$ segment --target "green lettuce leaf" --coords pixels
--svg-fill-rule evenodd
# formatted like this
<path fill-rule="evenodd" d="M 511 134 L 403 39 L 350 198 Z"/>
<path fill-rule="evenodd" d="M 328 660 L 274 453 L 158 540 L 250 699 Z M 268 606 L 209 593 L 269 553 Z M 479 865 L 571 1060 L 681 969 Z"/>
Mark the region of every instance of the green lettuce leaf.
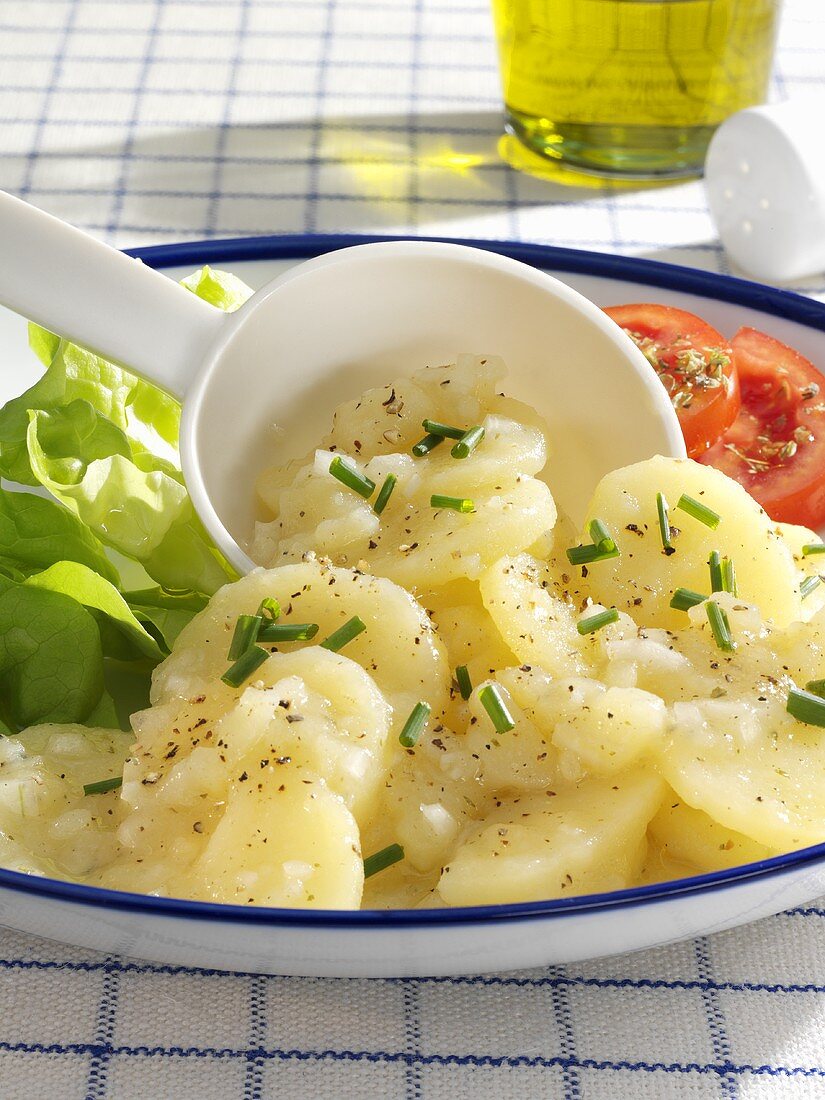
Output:
<path fill-rule="evenodd" d="M 0 569 L 4 564 L 20 576 L 46 567 L 61 559 L 82 563 L 116 585 L 119 581 L 118 572 L 106 556 L 103 545 L 88 528 L 68 509 L 55 502 L 29 493 L 11 492 L 0 487 Z"/>
<path fill-rule="evenodd" d="M 100 612 L 135 648 L 142 655 L 159 662 L 165 655 L 152 635 L 148 633 L 133 613 L 125 599 L 110 582 L 84 565 L 71 561 L 60 561 L 43 571 L 28 578 L 24 583 L 30 586 L 67 595 L 90 610 Z"/>
<path fill-rule="evenodd" d="M 42 722 L 83 722 L 98 704 L 103 691 L 103 660 L 98 626 L 92 614 L 76 601 L 63 594 L 0 579 L 0 716 L 7 727 L 17 730 Z"/>
<path fill-rule="evenodd" d="M 230 273 L 205 267 L 180 281 L 181 285 L 212 305 L 226 312 L 232 312 L 239 308 L 253 293 L 252 289 L 236 276 Z"/>
<path fill-rule="evenodd" d="M 181 408 L 176 400 L 148 382 L 144 382 L 120 368 L 66 341 L 61 340 L 45 374 L 26 392 L 0 408 L 0 475 L 23 484 L 38 484 L 28 458 L 26 442 L 30 410 L 54 411 L 79 400 L 88 402 L 96 412 L 121 431 L 128 440 L 132 450 L 146 450 L 177 463 L 177 443 Z M 38 340 L 30 335 L 30 341 L 45 349 L 50 333 Z"/>
<path fill-rule="evenodd" d="M 52 412 L 37 410 L 31 411 L 27 442 L 32 468 L 39 482 L 78 517 L 100 540 L 141 563 L 151 577 L 164 587 L 212 593 L 233 575 L 212 544 L 195 513 L 178 472 L 165 461 L 143 453 L 131 455 L 126 437 L 85 402 L 77 401 Z"/>

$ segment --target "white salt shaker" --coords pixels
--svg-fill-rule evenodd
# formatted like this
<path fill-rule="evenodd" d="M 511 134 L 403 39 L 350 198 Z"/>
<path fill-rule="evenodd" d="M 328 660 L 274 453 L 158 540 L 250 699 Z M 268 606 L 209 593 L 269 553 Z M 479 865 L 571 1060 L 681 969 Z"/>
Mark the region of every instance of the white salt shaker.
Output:
<path fill-rule="evenodd" d="M 770 283 L 795 281 L 825 271 L 825 99 L 809 99 L 768 106 L 750 108 L 734 114 L 721 124 L 710 143 L 705 164 L 705 177 L 710 209 L 722 243 L 735 264 L 752 277 Z"/>

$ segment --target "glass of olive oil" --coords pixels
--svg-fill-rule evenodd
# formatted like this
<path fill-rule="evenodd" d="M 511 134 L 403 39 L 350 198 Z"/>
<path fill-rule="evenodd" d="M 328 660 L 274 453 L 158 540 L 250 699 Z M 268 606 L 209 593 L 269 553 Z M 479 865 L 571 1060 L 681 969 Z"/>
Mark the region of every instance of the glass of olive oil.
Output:
<path fill-rule="evenodd" d="M 629 177 L 681 177 L 700 173 L 709 139 L 717 125 L 735 111 L 762 102 L 766 96 L 781 0 L 493 0 L 508 129 L 533 151 L 587 171 Z"/>

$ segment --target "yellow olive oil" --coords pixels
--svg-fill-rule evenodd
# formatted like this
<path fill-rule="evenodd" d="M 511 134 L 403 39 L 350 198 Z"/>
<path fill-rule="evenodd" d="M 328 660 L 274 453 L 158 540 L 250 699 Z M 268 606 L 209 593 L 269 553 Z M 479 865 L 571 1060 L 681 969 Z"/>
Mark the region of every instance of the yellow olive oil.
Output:
<path fill-rule="evenodd" d="M 770 72 L 780 0 L 493 0 L 508 128 L 534 151 L 592 170 L 629 175 L 683 176 L 700 171 L 706 147 L 714 128 L 732 112 L 764 101 Z"/>

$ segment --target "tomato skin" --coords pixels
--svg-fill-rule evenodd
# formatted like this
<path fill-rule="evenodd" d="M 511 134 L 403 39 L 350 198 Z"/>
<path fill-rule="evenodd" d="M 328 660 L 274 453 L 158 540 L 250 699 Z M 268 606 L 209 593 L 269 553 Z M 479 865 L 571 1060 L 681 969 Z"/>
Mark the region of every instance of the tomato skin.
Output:
<path fill-rule="evenodd" d="M 704 463 L 713 466 L 741 483 L 775 521 L 817 528 L 825 524 L 825 376 L 798 352 L 770 336 L 751 328 L 741 328 L 734 338 L 733 345 L 742 394 L 742 407 L 736 421 L 717 444 L 699 459 Z M 783 445 L 793 444 L 794 454 L 777 453 Z"/>
<path fill-rule="evenodd" d="M 667 387 L 673 399 L 679 392 L 690 394 L 690 404 L 682 405 L 674 400 L 689 457 L 696 459 L 712 447 L 737 417 L 740 406 L 739 387 L 733 348 L 720 333 L 694 314 L 671 306 L 639 303 L 606 308 L 604 312 L 620 325 L 641 349 L 665 383 L 668 379 L 675 387 Z M 721 384 L 708 380 L 704 387 L 693 383 L 680 367 L 679 356 L 692 351 L 698 352 L 708 361 L 711 357 L 722 365 Z"/>

